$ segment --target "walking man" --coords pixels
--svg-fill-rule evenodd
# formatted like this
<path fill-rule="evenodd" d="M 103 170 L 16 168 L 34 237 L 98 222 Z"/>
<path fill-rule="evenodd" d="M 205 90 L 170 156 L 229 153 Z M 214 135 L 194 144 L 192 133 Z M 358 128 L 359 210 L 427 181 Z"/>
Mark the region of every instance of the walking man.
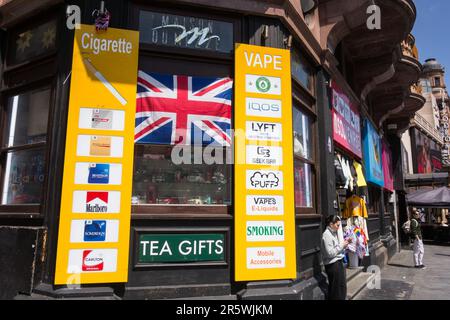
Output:
<path fill-rule="evenodd" d="M 424 269 L 425 267 L 423 263 L 424 249 L 422 235 L 419 218 L 420 218 L 419 212 L 418 212 L 416 208 L 412 208 L 412 214 L 413 218 L 411 220 L 411 236 L 413 237 L 414 241 L 413 247 L 414 257 L 415 268 L 417 268 Z"/>

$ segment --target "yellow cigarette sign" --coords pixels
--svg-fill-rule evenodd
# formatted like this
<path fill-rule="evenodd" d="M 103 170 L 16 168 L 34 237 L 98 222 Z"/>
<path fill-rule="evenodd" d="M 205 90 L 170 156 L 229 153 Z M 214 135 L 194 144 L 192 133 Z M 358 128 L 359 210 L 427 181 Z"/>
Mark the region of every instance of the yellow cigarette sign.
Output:
<path fill-rule="evenodd" d="M 139 32 L 111 28 L 104 32 L 96 32 L 94 26 L 83 25 L 75 33 L 65 157 L 55 280 L 58 285 L 75 284 L 127 282 L 133 165 L 137 75 L 139 48 Z"/>
<path fill-rule="evenodd" d="M 246 281 L 288 279 L 296 279 L 295 213 L 294 204 L 292 107 L 290 59 L 290 52 L 286 50 L 237 44 L 235 60 L 235 95 L 235 268 L 235 281 Z"/>

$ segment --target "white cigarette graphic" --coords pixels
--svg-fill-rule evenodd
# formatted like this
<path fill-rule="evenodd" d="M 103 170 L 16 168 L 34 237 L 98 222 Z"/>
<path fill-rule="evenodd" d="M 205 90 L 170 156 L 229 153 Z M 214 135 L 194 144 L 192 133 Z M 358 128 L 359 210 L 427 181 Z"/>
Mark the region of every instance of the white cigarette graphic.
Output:
<path fill-rule="evenodd" d="M 96 69 L 88 58 L 83 58 L 84 62 L 89 71 L 99 79 L 102 83 L 114 96 L 124 107 L 127 103 L 127 99 L 126 101 L 122 96 L 111 84 L 101 73 L 101 72 Z"/>

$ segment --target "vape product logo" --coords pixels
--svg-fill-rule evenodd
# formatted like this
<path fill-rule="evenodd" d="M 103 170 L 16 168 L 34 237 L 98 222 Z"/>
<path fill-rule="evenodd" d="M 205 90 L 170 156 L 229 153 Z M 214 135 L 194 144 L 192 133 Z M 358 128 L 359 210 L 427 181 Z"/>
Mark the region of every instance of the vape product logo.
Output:
<path fill-rule="evenodd" d="M 263 122 L 251 121 L 246 121 L 246 135 L 247 139 L 252 140 L 282 141 L 282 124 L 278 123 Z"/>
<path fill-rule="evenodd" d="M 109 193 L 107 192 L 87 192 L 86 197 L 86 212 L 91 213 L 106 213 L 108 210 L 108 201 Z"/>
<path fill-rule="evenodd" d="M 257 90 L 263 93 L 265 93 L 269 91 L 271 87 L 271 85 L 270 80 L 265 77 L 261 77 L 256 80 L 256 86 Z"/>
<path fill-rule="evenodd" d="M 110 168 L 110 164 L 91 164 L 89 168 L 89 172 L 88 181 L 89 184 L 108 184 L 109 182 Z"/>
<path fill-rule="evenodd" d="M 111 156 L 111 137 L 99 136 L 92 136 L 90 142 L 90 155 L 93 156 Z"/>
<path fill-rule="evenodd" d="M 281 95 L 281 78 L 275 77 L 257 75 L 253 75 L 247 74 L 246 77 L 246 93 L 255 93 L 267 95 Z"/>
<path fill-rule="evenodd" d="M 106 237 L 106 221 L 104 220 L 87 220 L 89 221 L 85 221 L 84 234 L 84 241 L 88 242 L 101 241 L 105 241 Z"/>
<path fill-rule="evenodd" d="M 250 179 L 251 184 L 254 188 L 263 189 L 268 189 L 277 188 L 279 185 L 280 180 L 274 172 L 263 173 L 258 171 L 256 171 Z"/>
<path fill-rule="evenodd" d="M 279 216 L 284 215 L 284 196 L 265 196 L 247 195 L 246 200 L 247 215 L 253 216 L 258 215 L 266 215 Z"/>
<path fill-rule="evenodd" d="M 103 271 L 104 267 L 104 258 L 102 253 L 94 250 L 85 250 L 83 251 L 82 260 L 83 258 L 82 265 L 82 271 Z"/>
<path fill-rule="evenodd" d="M 92 112 L 92 128 L 97 129 L 112 129 L 113 110 L 94 109 Z"/>
<path fill-rule="evenodd" d="M 269 158 L 271 157 L 271 153 L 269 148 L 265 147 L 257 147 L 257 154 L 264 157 L 265 158 Z"/>
<path fill-rule="evenodd" d="M 276 166 L 281 166 L 283 163 L 283 151 L 281 147 L 263 146 L 251 145 L 247 145 L 247 164 L 267 165 Z"/>
<path fill-rule="evenodd" d="M 276 118 L 281 118 L 282 114 L 282 104 L 281 100 L 260 99 L 256 98 L 246 98 L 246 104 L 247 108 L 246 111 L 246 115 L 251 116 L 256 116 Z"/>

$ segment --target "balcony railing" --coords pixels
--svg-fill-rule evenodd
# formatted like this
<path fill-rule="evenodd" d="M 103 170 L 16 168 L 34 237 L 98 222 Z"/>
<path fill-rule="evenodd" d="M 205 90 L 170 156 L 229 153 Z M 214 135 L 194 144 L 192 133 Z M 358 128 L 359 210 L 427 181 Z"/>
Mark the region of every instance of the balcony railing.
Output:
<path fill-rule="evenodd" d="M 443 144 L 443 138 L 441 133 L 434 127 L 423 117 L 420 114 L 416 113 L 413 120 L 413 124 L 414 124 L 433 137 L 438 143 Z"/>
<path fill-rule="evenodd" d="M 415 44 L 415 40 L 414 36 L 410 34 L 407 38 L 406 40 L 402 41 L 401 45 L 402 49 L 403 55 L 411 57 L 417 59 L 415 60 L 419 60 L 419 57 L 418 50 Z"/>
<path fill-rule="evenodd" d="M 416 83 L 416 84 L 411 85 L 411 93 L 418 94 L 418 95 L 422 95 L 423 91 L 422 86 Z"/>

